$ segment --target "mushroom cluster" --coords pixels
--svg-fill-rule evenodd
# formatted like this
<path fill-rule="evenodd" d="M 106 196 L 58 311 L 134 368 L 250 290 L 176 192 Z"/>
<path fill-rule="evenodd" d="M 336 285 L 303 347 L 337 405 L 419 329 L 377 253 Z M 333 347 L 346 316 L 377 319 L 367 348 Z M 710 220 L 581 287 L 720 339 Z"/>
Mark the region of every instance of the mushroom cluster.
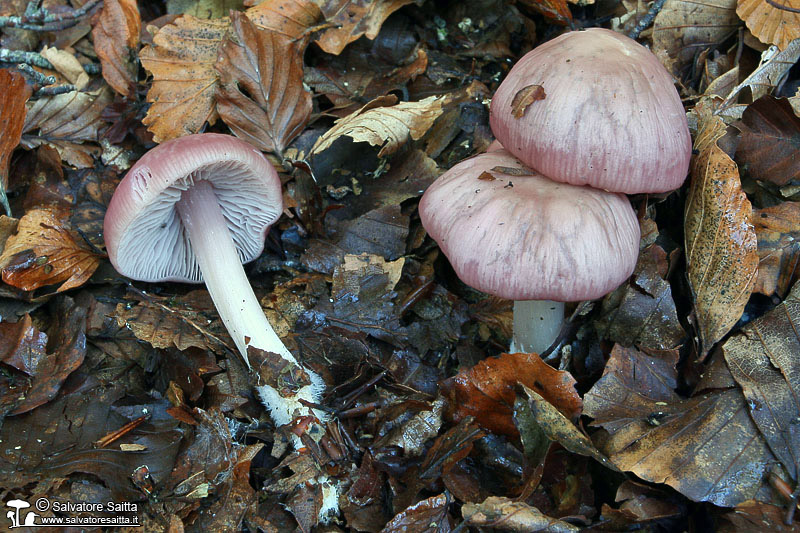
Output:
<path fill-rule="evenodd" d="M 528 52 L 511 70 L 491 101 L 490 123 L 497 140 L 488 151 L 455 165 L 427 189 L 418 207 L 422 224 L 450 261 L 457 275 L 467 284 L 482 291 L 515 301 L 512 351 L 543 353 L 557 338 L 563 321 L 563 302 L 595 299 L 607 294 L 631 275 L 638 255 L 639 227 L 634 211 L 624 194 L 665 192 L 679 187 L 687 175 L 692 145 L 684 109 L 671 77 L 653 54 L 633 40 L 609 30 L 596 28 L 566 33 Z"/>

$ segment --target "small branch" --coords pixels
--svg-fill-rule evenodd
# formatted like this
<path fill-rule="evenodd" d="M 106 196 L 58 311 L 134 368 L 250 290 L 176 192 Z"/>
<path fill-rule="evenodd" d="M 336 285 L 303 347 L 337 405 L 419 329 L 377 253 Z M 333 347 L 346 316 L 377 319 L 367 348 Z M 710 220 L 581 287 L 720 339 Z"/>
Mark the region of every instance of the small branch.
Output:
<path fill-rule="evenodd" d="M 33 52 L 0 48 L 0 63 L 13 63 L 30 65 L 51 70 L 55 70 L 54 65 L 39 53 Z M 102 72 L 101 64 L 95 63 L 82 64 L 82 66 L 85 72 L 90 75 L 95 75 Z"/>
<path fill-rule="evenodd" d="M 65 84 L 61 85 L 44 87 L 35 92 L 33 96 L 37 98 L 44 96 L 53 96 L 66 93 L 72 92 L 77 90 L 75 86 L 71 84 Z"/>
<path fill-rule="evenodd" d="M 53 13 L 46 9 L 38 8 L 38 2 L 30 2 L 23 16 L 4 16 L 0 17 L 0 27 L 4 27 L 17 28 L 34 31 L 57 31 L 69 28 L 79 23 L 80 19 L 88 15 L 97 7 L 101 5 L 102 0 L 89 0 L 86 4 L 77 9 L 71 9 L 63 12 Z"/>
<path fill-rule="evenodd" d="M 627 36 L 633 39 L 637 39 L 644 30 L 650 26 L 662 8 L 666 0 L 655 0 L 645 16 L 641 19 L 633 30 Z"/>
<path fill-rule="evenodd" d="M 35 88 L 39 88 L 57 83 L 55 76 L 47 76 L 36 70 L 26 63 L 19 63 L 16 68 L 32 82 L 31 85 Z"/>

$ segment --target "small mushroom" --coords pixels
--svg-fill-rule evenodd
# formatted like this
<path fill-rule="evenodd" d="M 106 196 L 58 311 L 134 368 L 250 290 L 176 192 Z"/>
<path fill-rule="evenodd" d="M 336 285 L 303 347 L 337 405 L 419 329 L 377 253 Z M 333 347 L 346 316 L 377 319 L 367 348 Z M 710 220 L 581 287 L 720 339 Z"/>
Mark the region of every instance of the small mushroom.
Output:
<path fill-rule="evenodd" d="M 16 527 L 20 527 L 25 524 L 20 522 L 20 510 L 31 507 L 31 504 L 24 500 L 17 499 L 13 499 L 6 502 L 6 507 L 10 507 L 15 510 L 7 512 L 7 516 L 12 522 L 12 528 Z"/>
<path fill-rule="evenodd" d="M 534 49 L 517 62 L 498 89 L 492 100 L 490 118 L 492 131 L 503 146 L 525 164 L 556 181 L 626 193 L 663 192 L 678 188 L 686 178 L 691 154 L 691 141 L 684 109 L 671 77 L 654 55 L 632 39 L 607 29 L 593 28 L 563 34 Z"/>
<path fill-rule="evenodd" d="M 595 299 L 607 294 L 631 275 L 637 259 L 640 234 L 639 224 L 628 199 L 623 195 L 586 187 L 555 182 L 526 167 L 503 149 L 477 155 L 456 165 L 437 179 L 426 191 L 419 204 L 419 213 L 423 226 L 448 258 L 459 278 L 472 287 L 487 293 L 515 301 L 513 350 L 540 353 L 550 346 L 560 331 L 563 320 L 563 302 Z"/>
<path fill-rule="evenodd" d="M 134 279 L 151 282 L 172 281 L 196 283 L 204 282 L 221 318 L 243 358 L 249 364 L 247 348 L 251 346 L 277 354 L 295 370 L 308 376 L 307 384 L 295 391 L 281 394 L 269 385 L 257 388 L 277 425 L 287 424 L 298 414 L 309 414 L 309 409 L 300 400 L 317 403 L 324 387 L 322 378 L 300 365 L 273 330 L 251 288 L 242 265 L 258 257 L 262 251 L 266 232 L 283 211 L 280 179 L 271 164 L 252 146 L 232 136 L 208 133 L 187 136 L 166 142 L 149 151 L 132 167 L 119 185 L 109 205 L 104 222 L 105 241 L 110 260 L 119 272 Z"/>

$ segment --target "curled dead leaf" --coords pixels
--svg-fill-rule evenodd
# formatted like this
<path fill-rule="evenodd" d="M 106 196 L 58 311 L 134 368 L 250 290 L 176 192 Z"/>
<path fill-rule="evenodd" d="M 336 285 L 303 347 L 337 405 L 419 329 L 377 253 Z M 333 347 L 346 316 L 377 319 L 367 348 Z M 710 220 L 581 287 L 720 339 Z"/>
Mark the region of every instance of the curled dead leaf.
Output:
<path fill-rule="evenodd" d="M 138 55 L 140 43 L 141 20 L 138 8 L 135 0 L 106 0 L 98 14 L 92 32 L 95 48 L 102 67 L 103 77 L 114 90 L 126 97 L 131 95 L 138 80 Z"/>
<path fill-rule="evenodd" d="M 364 35 L 370 40 L 375 39 L 384 21 L 394 12 L 405 5 L 410 4 L 414 0 L 319 0 L 320 7 L 327 23 L 333 26 L 325 31 L 316 39 L 316 43 L 326 52 L 336 55 L 340 54 L 348 44 Z"/>
<path fill-rule="evenodd" d="M 767 295 L 777 294 L 781 297 L 787 293 L 790 288 L 800 276 L 800 202 L 784 202 L 775 206 L 755 211 L 753 220 L 758 241 L 758 252 L 759 258 L 758 277 L 754 291 Z"/>
<path fill-rule="evenodd" d="M 533 103 L 545 99 L 546 95 L 544 88 L 540 85 L 529 85 L 518 91 L 514 96 L 511 103 L 512 112 L 512 116 L 518 119 L 523 117 L 528 107 Z"/>
<path fill-rule="evenodd" d="M 31 89 L 25 82 L 24 77 L 16 72 L 5 69 L 0 69 L 0 87 L 4 87 L 0 94 L 0 139 L 0 203 L 4 208 L 7 215 L 11 215 L 10 209 L 6 195 L 6 191 L 8 184 L 8 174 L 11 154 L 18 145 L 20 141 L 26 114 L 25 104 L 31 94 Z"/>

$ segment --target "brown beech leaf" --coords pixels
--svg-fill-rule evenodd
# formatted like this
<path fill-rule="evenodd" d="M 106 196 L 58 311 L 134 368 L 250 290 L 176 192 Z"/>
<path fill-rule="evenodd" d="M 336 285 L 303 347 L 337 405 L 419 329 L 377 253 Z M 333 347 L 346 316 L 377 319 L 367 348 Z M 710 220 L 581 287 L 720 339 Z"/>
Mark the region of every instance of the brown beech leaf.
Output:
<path fill-rule="evenodd" d="M 731 511 L 721 515 L 722 519 L 727 520 L 729 524 L 721 523 L 717 531 L 721 533 L 762 532 L 768 531 L 775 533 L 800 533 L 800 523 L 796 520 L 791 524 L 786 524 L 787 511 L 785 507 L 752 500 L 738 505 Z"/>
<path fill-rule="evenodd" d="M 543 15 L 552 21 L 563 26 L 569 25 L 572 20 L 572 14 L 568 7 L 566 0 L 521 0 L 519 3 Z"/>
<path fill-rule="evenodd" d="M 758 242 L 758 250 L 759 258 L 758 277 L 754 291 L 767 295 L 777 294 L 782 298 L 789 289 L 800 277 L 800 202 L 784 202 L 775 206 L 754 211 L 753 219 Z"/>
<path fill-rule="evenodd" d="M 98 14 L 92 32 L 92 37 L 94 41 L 94 48 L 101 63 L 103 76 L 107 83 L 119 93 L 126 97 L 131 95 L 138 80 L 138 55 L 140 43 L 141 23 L 139 11 L 135 0 L 106 0 Z"/>
<path fill-rule="evenodd" d="M 800 284 L 796 284 L 786 300 L 768 313 L 745 325 L 740 332 L 726 341 L 722 348 L 731 373 L 742 389 L 751 415 L 773 452 L 781 461 L 793 479 L 797 479 L 800 472 L 800 394 L 800 327 Z"/>
<path fill-rule="evenodd" d="M 736 159 L 747 166 L 748 173 L 756 179 L 770 181 L 778 185 L 784 185 L 791 181 L 800 179 L 800 160 L 797 156 L 797 140 L 800 136 L 800 118 L 796 116 L 787 98 L 779 99 L 766 95 L 747 106 L 742 116 L 742 121 L 739 128 L 742 132 L 741 138 L 736 150 Z"/>
<path fill-rule="evenodd" d="M 244 4 L 244 0 L 166 0 L 167 14 L 187 15 L 186 14 L 205 19 L 214 19 L 223 17 L 228 15 L 231 10 L 241 10 Z"/>
<path fill-rule="evenodd" d="M 217 117 L 213 99 L 217 82 L 217 73 L 214 68 L 220 44 L 230 25 L 229 19 L 205 20 L 186 15 L 161 28 L 153 39 L 153 44 L 143 48 L 140 54 L 142 64 L 153 76 L 153 82 L 146 99 L 151 105 L 143 122 L 154 135 L 154 139 L 159 142 L 198 132 L 206 122 L 213 124 Z"/>
<path fill-rule="evenodd" d="M 319 138 L 311 150 L 313 155 L 323 152 L 342 136 L 350 137 L 356 142 L 366 142 L 373 146 L 382 146 L 377 156 L 384 157 L 395 152 L 409 139 L 418 140 L 425 134 L 442 112 L 442 99 L 434 96 L 429 97 L 417 102 L 398 102 L 395 96 L 385 96 L 374 100 L 352 114 L 336 121 L 335 125 Z"/>
<path fill-rule="evenodd" d="M 653 25 L 653 50 L 657 55 L 661 55 L 662 62 L 674 63 L 674 68 L 667 68 L 675 74 L 694 61 L 697 54 L 706 48 L 722 42 L 741 24 L 735 12 L 736 0 L 704 0 L 699 2 L 687 0 L 667 0 L 655 19 Z"/>
<path fill-rule="evenodd" d="M 635 345 L 643 349 L 666 350 L 676 348 L 685 337 L 685 332 L 679 322 L 670 284 L 666 280 L 668 268 L 667 254 L 660 246 L 654 243 L 641 251 L 633 275 L 628 283 L 620 287 L 603 300 L 603 312 L 597 322 L 597 327 L 604 337 L 627 346 Z"/>
<path fill-rule="evenodd" d="M 515 353 L 489 358 L 466 370 L 444 381 L 441 386 L 442 394 L 448 399 L 450 411 L 455 419 L 460 420 L 468 416 L 474 416 L 476 421 L 483 427 L 495 433 L 513 436 L 519 435 L 512 418 L 516 383 L 522 383 L 537 391 L 560 410 L 568 418 L 575 419 L 579 416 L 582 408 L 582 402 L 574 388 L 575 380 L 568 372 L 556 370 L 545 363 L 535 354 Z"/>
<path fill-rule="evenodd" d="M 303 88 L 303 52 L 307 42 L 294 40 L 275 32 L 259 29 L 243 14 L 232 11 L 232 32 L 223 44 L 215 67 L 221 79 L 216 91 L 217 109 L 221 117 L 236 135 L 264 151 L 272 152 L 280 157 L 288 143 L 304 129 L 312 111 L 312 95 Z"/>
<path fill-rule="evenodd" d="M 90 250 L 72 236 L 64 220 L 65 214 L 46 208 L 29 210 L 19 221 L 17 233 L 9 238 L 0 258 L 3 282 L 27 291 L 31 291 L 44 286 L 63 283 L 56 291 L 60 292 L 80 286 L 88 280 L 100 263 L 101 256 Z"/>
<path fill-rule="evenodd" d="M 225 353 L 225 348 L 232 349 L 232 342 L 216 313 L 214 306 L 207 292 L 203 290 L 196 290 L 179 297 L 163 298 L 152 295 L 138 297 L 139 303 L 133 306 L 122 303 L 118 304 L 114 314 L 119 326 L 129 328 L 137 338 L 150 344 L 156 348 L 166 348 L 175 347 L 182 351 L 192 347 L 211 350 L 219 354 Z"/>
<path fill-rule="evenodd" d="M 497 528 L 502 530 L 523 533 L 541 532 L 546 533 L 578 533 L 581 528 L 564 521 L 547 516 L 534 507 L 523 502 L 515 501 L 505 497 L 492 496 L 480 503 L 465 503 L 462 508 L 462 514 L 466 523 L 473 526 L 479 527 Z"/>
<path fill-rule="evenodd" d="M 19 145 L 26 114 L 25 104 L 31 93 L 30 87 L 26 84 L 23 76 L 17 72 L 4 69 L 0 69 L 0 85 L 3 89 L 0 93 L 0 148 L 0 203 L 4 208 L 7 215 L 11 215 L 10 209 L 6 195 L 6 191 L 8 184 L 8 176 L 11 153 Z"/>
<path fill-rule="evenodd" d="M 600 448 L 616 466 L 653 483 L 666 483 L 694 501 L 708 501 L 720 506 L 733 506 L 755 496 L 764 481 L 764 474 L 776 460 L 748 413 L 745 400 L 738 388 L 721 389 L 684 400 L 671 390 L 676 381 L 675 360 L 667 361 L 652 358 L 635 350 L 615 347 L 603 376 L 586 395 L 584 412 L 610 433 Z"/>
<path fill-rule="evenodd" d="M 450 501 L 449 497 L 444 494 L 440 494 L 417 502 L 396 515 L 381 531 L 381 533 L 405 533 L 411 531 L 423 533 L 448 533 L 452 530 L 451 521 L 447 512 Z"/>
<path fill-rule="evenodd" d="M 75 91 L 63 94 L 38 99 L 29 108 L 23 129 L 22 145 L 29 148 L 45 144 L 54 147 L 65 161 L 78 168 L 88 168 L 94 165 L 94 156 L 99 156 L 100 150 L 98 146 L 85 144 L 85 141 L 97 141 L 100 133 L 104 130 L 107 124 L 102 117 L 102 111 L 112 102 L 113 92 L 104 85 L 100 90 L 91 93 Z"/>
<path fill-rule="evenodd" d="M 316 0 L 258 0 L 245 1 L 245 5 L 257 4 L 246 12 L 247 16 L 260 28 L 272 31 L 294 40 L 303 39 L 311 29 L 322 22 L 323 15 Z"/>
<path fill-rule="evenodd" d="M 407 4 L 413 3 L 414 0 L 319 0 L 320 7 L 327 23 L 334 26 L 322 32 L 315 42 L 326 52 L 336 55 L 342 52 L 347 45 L 364 35 L 370 40 L 375 39 L 383 23 L 393 12 Z"/>
<path fill-rule="evenodd" d="M 523 117 L 529 106 L 535 102 L 546 98 L 546 94 L 544 88 L 540 85 L 529 85 L 517 92 L 514 96 L 511 103 L 512 110 L 512 114 L 516 119 Z"/>
<path fill-rule="evenodd" d="M 800 0 L 738 0 L 736 10 L 737 14 L 745 23 L 754 36 L 764 43 L 776 45 L 781 50 L 785 49 L 791 41 L 800 37 Z"/>
<path fill-rule="evenodd" d="M 691 184 L 686 202 L 684 226 L 688 276 L 694 299 L 694 307 L 701 347 L 702 358 L 731 329 L 741 316 L 755 284 L 758 267 L 757 241 L 752 222 L 752 207 L 741 187 L 737 166 L 716 142 L 725 129 L 720 119 L 708 113 L 702 114 L 695 147 L 701 153 L 693 158 L 691 169 Z"/>

